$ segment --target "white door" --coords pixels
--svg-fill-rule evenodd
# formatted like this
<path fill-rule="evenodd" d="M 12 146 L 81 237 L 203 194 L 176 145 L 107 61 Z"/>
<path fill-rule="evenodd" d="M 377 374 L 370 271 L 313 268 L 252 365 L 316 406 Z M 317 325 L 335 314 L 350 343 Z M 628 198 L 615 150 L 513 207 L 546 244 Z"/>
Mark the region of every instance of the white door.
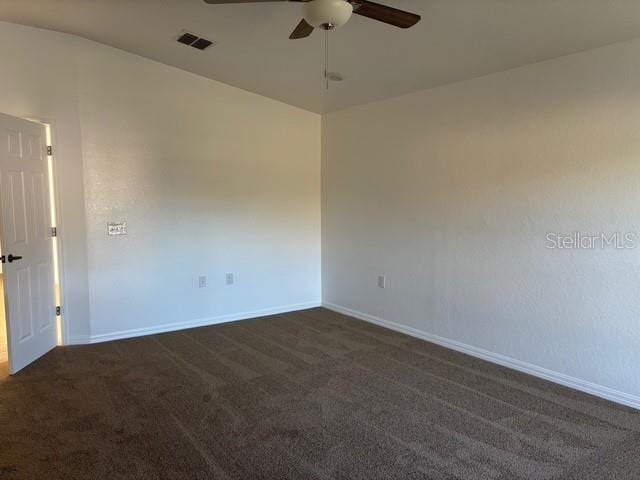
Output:
<path fill-rule="evenodd" d="M 14 374 L 56 346 L 57 333 L 54 297 L 53 267 L 47 170 L 46 135 L 44 125 L 0 114 L 0 196 L 1 230 L 5 296 L 7 316 L 8 350 L 10 372 Z"/>

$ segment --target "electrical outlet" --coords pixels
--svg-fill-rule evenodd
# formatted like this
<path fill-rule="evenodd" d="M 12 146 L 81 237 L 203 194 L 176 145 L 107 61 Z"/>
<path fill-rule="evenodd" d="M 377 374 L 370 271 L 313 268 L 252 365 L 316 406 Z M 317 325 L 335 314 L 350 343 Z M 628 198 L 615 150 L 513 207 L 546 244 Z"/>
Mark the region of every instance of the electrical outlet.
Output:
<path fill-rule="evenodd" d="M 199 288 L 203 288 L 207 287 L 207 277 L 205 276 L 200 276 L 199 279 Z"/>
<path fill-rule="evenodd" d="M 382 289 L 385 289 L 386 287 L 386 276 L 384 275 L 379 275 L 378 278 L 378 287 Z"/>
<path fill-rule="evenodd" d="M 226 285 L 232 285 L 235 283 L 234 274 L 232 273 L 227 273 L 226 276 Z"/>

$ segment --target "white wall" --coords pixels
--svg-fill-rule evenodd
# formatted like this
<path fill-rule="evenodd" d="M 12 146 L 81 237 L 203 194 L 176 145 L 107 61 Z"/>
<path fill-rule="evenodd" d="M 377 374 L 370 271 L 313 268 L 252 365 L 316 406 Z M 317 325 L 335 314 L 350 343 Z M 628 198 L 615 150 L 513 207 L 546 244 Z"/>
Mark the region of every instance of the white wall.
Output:
<path fill-rule="evenodd" d="M 68 328 L 67 340 L 75 344 L 319 304 L 320 298 L 320 116 L 80 38 L 0 22 L 0 58 L 4 69 L 0 79 L 0 113 L 52 121 L 59 186 L 63 264 L 64 313 Z M 107 221 L 128 221 L 129 236 L 106 237 Z M 223 285 L 227 271 L 235 273 L 236 283 L 232 288 Z M 198 289 L 199 275 L 207 275 L 209 287 Z"/>
<path fill-rule="evenodd" d="M 320 304 L 320 116 L 107 47 L 86 43 L 79 60 L 80 110 L 84 154 L 91 311 L 91 333 L 94 340 L 130 334 L 132 330 L 165 328 L 167 324 L 211 321 Z M 107 237 L 106 222 L 127 221 L 129 232 L 127 236 Z M 235 286 L 225 286 L 225 273 L 235 273 Z M 208 288 L 198 288 L 198 276 L 208 276 Z"/>
<path fill-rule="evenodd" d="M 611 248 L 589 251 L 549 250 L 544 247 L 547 232 L 640 232 L 640 41 L 633 41 L 415 94 L 332 113 L 323 117 L 323 299 L 328 305 L 432 339 L 640 407 L 640 249 L 620 251 Z M 377 274 L 387 274 L 388 288 L 377 289 Z"/>

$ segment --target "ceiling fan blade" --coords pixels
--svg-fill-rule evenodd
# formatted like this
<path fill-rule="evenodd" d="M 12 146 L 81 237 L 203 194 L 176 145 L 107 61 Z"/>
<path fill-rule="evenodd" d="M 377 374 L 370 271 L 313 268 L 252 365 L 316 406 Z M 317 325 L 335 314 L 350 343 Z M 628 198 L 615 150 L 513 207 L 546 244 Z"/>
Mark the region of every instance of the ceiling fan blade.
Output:
<path fill-rule="evenodd" d="M 350 3 L 354 6 L 354 13 L 398 27 L 406 29 L 411 27 L 420 21 L 421 16 L 413 13 L 408 12 L 366 0 L 352 0 Z"/>
<path fill-rule="evenodd" d="M 313 31 L 314 27 L 307 23 L 305 19 L 302 19 L 288 38 L 293 39 L 299 39 L 308 37 Z"/>

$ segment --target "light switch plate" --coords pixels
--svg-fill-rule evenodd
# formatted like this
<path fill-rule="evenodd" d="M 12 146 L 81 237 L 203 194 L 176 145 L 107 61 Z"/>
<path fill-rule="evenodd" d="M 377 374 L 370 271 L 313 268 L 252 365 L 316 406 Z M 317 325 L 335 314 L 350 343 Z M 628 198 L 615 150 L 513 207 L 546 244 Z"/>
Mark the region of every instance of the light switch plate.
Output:
<path fill-rule="evenodd" d="M 107 222 L 107 233 L 109 236 L 120 235 L 127 235 L 127 222 Z"/>

